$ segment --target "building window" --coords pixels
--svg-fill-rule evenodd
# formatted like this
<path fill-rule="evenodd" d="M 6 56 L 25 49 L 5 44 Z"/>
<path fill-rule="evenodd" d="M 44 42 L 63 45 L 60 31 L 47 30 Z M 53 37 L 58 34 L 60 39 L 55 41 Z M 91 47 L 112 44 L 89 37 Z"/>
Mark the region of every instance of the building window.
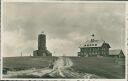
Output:
<path fill-rule="evenodd" d="M 97 44 L 94 45 L 97 46 Z"/>
<path fill-rule="evenodd" d="M 83 49 L 80 50 L 83 51 Z"/>
<path fill-rule="evenodd" d="M 91 45 L 94 46 L 94 44 Z"/>
<path fill-rule="evenodd" d="M 87 46 L 89 46 L 88 43 Z"/>
<path fill-rule="evenodd" d="M 86 45 L 85 44 L 85 46 L 86 46 Z"/>

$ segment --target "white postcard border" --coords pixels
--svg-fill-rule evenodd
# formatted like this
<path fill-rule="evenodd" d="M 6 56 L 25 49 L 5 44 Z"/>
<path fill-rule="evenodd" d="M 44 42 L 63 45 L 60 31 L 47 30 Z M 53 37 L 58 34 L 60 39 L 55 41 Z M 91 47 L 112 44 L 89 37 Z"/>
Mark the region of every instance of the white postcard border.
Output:
<path fill-rule="evenodd" d="M 127 64 L 128 66 L 127 60 L 128 62 L 128 55 L 127 57 L 128 49 L 128 45 L 127 47 L 128 41 L 128 2 L 126 1 L 50 1 L 36 0 L 1 0 L 1 80 L 17 80 L 21 81 L 22 80 L 36 80 L 51 81 L 127 81 L 128 77 L 127 73 L 128 74 L 127 70 L 128 72 L 127 68 L 128 68 Z M 2 32 L 3 28 L 3 20 L 2 22 L 3 16 L 2 17 L 3 13 L 2 10 L 3 12 L 3 3 L 5 2 L 36 2 L 51 3 L 63 3 L 61 4 L 66 3 L 125 3 L 125 8 L 126 10 L 125 17 L 126 15 L 125 20 L 125 37 L 126 35 L 125 40 L 125 44 L 126 42 L 125 46 L 126 52 L 125 50 L 126 55 L 125 64 L 126 64 L 125 68 L 126 76 L 125 74 L 125 79 L 37 79 L 39 78 L 35 79 L 37 78 L 31 79 L 33 78 L 28 79 L 18 78 L 12 78 L 14 79 L 10 78 L 6 78 L 6 79 L 2 77 L 2 70 L 3 64 L 3 60 L 2 55 L 3 57 L 2 53 L 3 55 L 2 51 L 3 53 L 2 48 L 3 45 L 2 44 L 2 39 L 4 38 L 2 34 L 3 30 Z"/>

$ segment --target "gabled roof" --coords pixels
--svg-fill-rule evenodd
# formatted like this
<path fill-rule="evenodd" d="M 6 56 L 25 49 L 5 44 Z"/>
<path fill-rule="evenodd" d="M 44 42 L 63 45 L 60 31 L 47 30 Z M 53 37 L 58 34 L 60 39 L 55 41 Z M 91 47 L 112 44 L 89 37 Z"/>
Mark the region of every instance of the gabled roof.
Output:
<path fill-rule="evenodd" d="M 122 53 L 124 52 L 120 49 L 114 49 L 116 50 L 111 50 L 109 51 L 109 55 L 119 55 L 122 51 Z"/>
<path fill-rule="evenodd" d="M 80 45 L 80 48 L 93 47 L 100 47 L 104 44 L 107 44 L 110 45 L 107 43 L 104 42 L 106 41 L 100 40 L 87 40 L 84 44 Z M 110 47 L 111 46 L 109 46 L 109 47 Z"/>

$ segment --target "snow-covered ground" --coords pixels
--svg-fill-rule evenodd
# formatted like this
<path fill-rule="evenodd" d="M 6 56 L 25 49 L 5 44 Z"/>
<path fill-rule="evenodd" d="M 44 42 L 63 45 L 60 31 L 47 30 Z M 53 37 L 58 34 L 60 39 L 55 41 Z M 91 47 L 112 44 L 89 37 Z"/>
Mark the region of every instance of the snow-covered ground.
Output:
<path fill-rule="evenodd" d="M 102 78 L 93 74 L 83 73 L 79 73 L 75 71 L 70 67 L 73 66 L 73 63 L 70 58 L 66 57 L 61 56 L 63 57 L 58 57 L 58 58 L 54 63 L 53 69 L 48 68 L 48 67 L 40 69 L 34 69 L 26 70 L 11 72 L 13 71 L 8 72 L 8 74 L 3 76 L 3 77 L 8 78 L 10 77 L 17 78 L 17 76 L 23 76 L 20 78 L 24 78 L 25 77 L 26 79 L 26 76 L 31 76 L 29 75 L 34 76 L 36 76 L 40 78 L 45 78 L 49 77 L 56 78 L 83 78 L 87 79 L 94 78 Z"/>

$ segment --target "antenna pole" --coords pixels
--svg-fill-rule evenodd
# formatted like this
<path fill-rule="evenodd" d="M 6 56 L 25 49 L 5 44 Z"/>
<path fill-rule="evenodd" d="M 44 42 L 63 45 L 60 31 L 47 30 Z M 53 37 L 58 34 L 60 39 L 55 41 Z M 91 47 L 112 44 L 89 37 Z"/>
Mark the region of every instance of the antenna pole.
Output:
<path fill-rule="evenodd" d="M 21 55 L 22 57 L 22 53 L 21 51 Z"/>

